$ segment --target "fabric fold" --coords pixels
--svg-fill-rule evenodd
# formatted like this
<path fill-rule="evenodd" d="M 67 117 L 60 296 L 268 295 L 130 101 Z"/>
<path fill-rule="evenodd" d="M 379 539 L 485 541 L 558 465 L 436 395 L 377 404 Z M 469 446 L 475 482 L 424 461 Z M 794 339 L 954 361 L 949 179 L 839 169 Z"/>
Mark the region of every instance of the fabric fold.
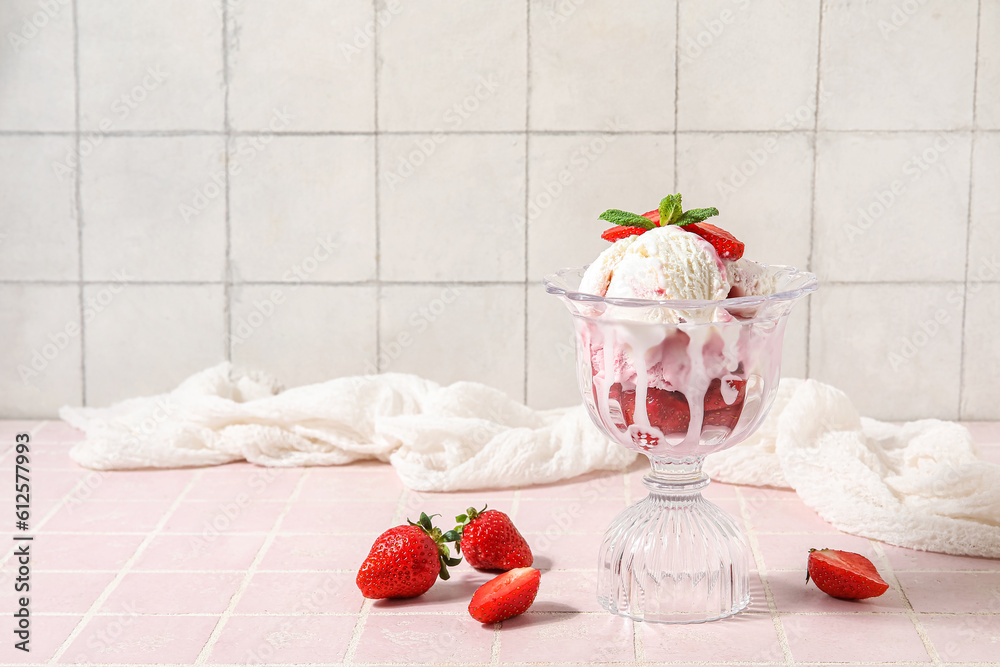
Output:
<path fill-rule="evenodd" d="M 929 419 L 894 425 L 860 417 L 845 393 L 813 380 L 783 380 L 779 401 L 763 429 L 740 445 L 707 458 L 706 470 L 715 480 L 736 483 L 768 478 L 792 489 L 825 520 L 841 531 L 904 547 L 953 554 L 1000 558 L 1000 466 L 979 459 L 969 431 L 959 424 Z M 774 470 L 779 470 L 784 482 L 778 479 Z"/>
<path fill-rule="evenodd" d="M 204 466 L 244 460 L 263 466 L 339 465 L 367 459 L 391 463 L 407 487 L 422 491 L 453 491 L 549 483 L 597 470 L 623 470 L 638 455 L 609 441 L 592 423 L 583 407 L 536 411 L 485 385 L 464 381 L 445 386 L 407 374 L 348 377 L 282 391 L 277 381 L 266 374 L 241 371 L 225 363 L 193 375 L 167 395 L 132 399 L 101 409 L 63 407 L 60 416 L 87 434 L 70 454 L 79 465 L 102 470 Z M 905 547 L 955 554 L 1000 558 L 1000 466 L 980 460 L 968 430 L 954 423 L 926 419 L 897 426 L 861 417 L 845 394 L 815 380 L 782 379 L 771 413 L 756 434 L 746 441 L 706 459 L 705 470 L 715 481 L 794 489 L 806 504 L 839 530 Z"/>

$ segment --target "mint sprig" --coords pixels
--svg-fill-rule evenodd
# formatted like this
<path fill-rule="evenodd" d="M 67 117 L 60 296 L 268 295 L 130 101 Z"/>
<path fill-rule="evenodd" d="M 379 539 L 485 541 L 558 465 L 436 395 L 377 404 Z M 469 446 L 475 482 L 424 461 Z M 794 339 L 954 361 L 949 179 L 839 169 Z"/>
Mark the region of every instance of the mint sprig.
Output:
<path fill-rule="evenodd" d="M 692 209 L 681 214 L 666 224 L 672 224 L 680 226 L 684 226 L 689 224 L 702 222 L 708 218 L 719 215 L 718 209 L 713 207 L 709 208 Z M 661 213 L 661 220 L 663 219 Z"/>
<path fill-rule="evenodd" d="M 681 194 L 669 195 L 662 199 L 659 205 L 660 226 L 664 226 L 670 224 L 675 224 L 675 222 L 682 214 Z"/>
<path fill-rule="evenodd" d="M 655 224 L 649 219 L 637 214 L 615 209 L 608 209 L 598 217 L 613 224 L 628 227 L 640 227 L 648 230 L 654 228 Z"/>
<path fill-rule="evenodd" d="M 718 209 L 713 207 L 707 208 L 692 209 L 687 211 L 682 211 L 682 197 L 680 193 L 672 195 L 668 195 L 661 200 L 658 211 L 659 215 L 658 226 L 674 225 L 683 226 L 695 223 L 699 223 L 711 217 L 719 215 Z M 628 227 L 638 227 L 648 230 L 655 228 L 658 224 L 641 215 L 616 209 L 610 209 L 602 213 L 599 218 L 617 225 Z"/>

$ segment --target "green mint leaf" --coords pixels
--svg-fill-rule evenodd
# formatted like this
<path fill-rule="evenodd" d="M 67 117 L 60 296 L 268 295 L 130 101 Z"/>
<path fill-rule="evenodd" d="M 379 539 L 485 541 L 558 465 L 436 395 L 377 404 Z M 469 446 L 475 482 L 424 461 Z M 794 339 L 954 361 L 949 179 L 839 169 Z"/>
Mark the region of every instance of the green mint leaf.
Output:
<path fill-rule="evenodd" d="M 640 227 L 646 229 L 653 229 L 655 225 L 651 220 L 640 215 L 616 209 L 608 209 L 598 217 L 613 224 L 629 227 L 630 226 Z"/>
<path fill-rule="evenodd" d="M 710 208 L 696 209 L 692 209 L 683 213 L 675 220 L 670 223 L 680 226 L 684 226 L 689 224 L 702 222 L 708 218 L 719 215 L 719 212 L 715 207 Z"/>
<path fill-rule="evenodd" d="M 677 219 L 681 216 L 682 212 L 681 195 L 677 194 L 675 195 L 669 195 L 662 199 L 659 205 L 660 222 L 660 226 L 665 226 L 669 224 L 674 224 Z"/>

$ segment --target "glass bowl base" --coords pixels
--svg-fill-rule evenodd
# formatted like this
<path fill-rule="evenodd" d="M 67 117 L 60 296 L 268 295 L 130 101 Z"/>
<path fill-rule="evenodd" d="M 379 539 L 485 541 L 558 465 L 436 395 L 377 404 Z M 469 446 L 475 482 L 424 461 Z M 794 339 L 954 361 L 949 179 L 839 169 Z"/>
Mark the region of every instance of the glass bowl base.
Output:
<path fill-rule="evenodd" d="M 643 479 L 651 494 L 618 515 L 606 532 L 601 549 L 598 570 L 598 603 L 610 612 L 640 621 L 663 623 L 699 623 L 728 617 L 745 609 L 750 603 L 749 579 L 750 559 L 746 538 L 738 524 L 720 508 L 702 497 L 701 489 L 708 484 L 708 478 L 700 473 L 680 478 L 653 474 Z"/>

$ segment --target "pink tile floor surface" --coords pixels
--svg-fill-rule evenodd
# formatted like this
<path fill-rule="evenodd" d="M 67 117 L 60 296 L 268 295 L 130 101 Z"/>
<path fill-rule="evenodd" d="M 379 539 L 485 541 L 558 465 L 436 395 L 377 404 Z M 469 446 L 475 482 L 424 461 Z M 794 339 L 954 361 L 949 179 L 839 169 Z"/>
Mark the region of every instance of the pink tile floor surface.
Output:
<path fill-rule="evenodd" d="M 793 492 L 712 484 L 705 495 L 743 519 L 754 550 L 753 603 L 747 612 L 717 623 L 683 626 L 640 624 L 605 613 L 596 604 L 594 563 L 602 531 L 614 515 L 642 494 L 640 466 L 625 473 L 595 474 L 553 485 L 460 494 L 417 493 L 404 489 L 388 466 L 373 463 L 329 468 L 271 470 L 240 464 L 197 470 L 100 473 L 79 468 L 67 456 L 80 434 L 57 422 L 0 422 L 0 461 L 12 482 L 15 433 L 32 433 L 32 652 L 13 649 L 14 564 L 9 546 L 0 561 L 0 608 L 7 626 L 0 625 L 0 664 L 189 665 L 935 665 L 998 665 L 1000 660 L 1000 561 L 916 552 L 837 532 L 801 503 Z M 423 511 L 450 517 L 484 501 L 511 514 L 532 545 L 543 576 L 539 596 L 529 613 L 495 626 L 480 626 L 465 611 L 473 591 L 492 576 L 461 565 L 420 599 L 367 602 L 354 585 L 355 573 L 373 539 L 383 530 Z M 807 551 L 810 546 L 853 550 L 871 557 L 892 587 L 883 597 L 858 603 L 832 599 L 804 582 Z M 1000 424 L 972 424 L 985 457 L 1000 464 Z M 0 497 L 13 512 L 12 484 L 4 484 Z"/>

